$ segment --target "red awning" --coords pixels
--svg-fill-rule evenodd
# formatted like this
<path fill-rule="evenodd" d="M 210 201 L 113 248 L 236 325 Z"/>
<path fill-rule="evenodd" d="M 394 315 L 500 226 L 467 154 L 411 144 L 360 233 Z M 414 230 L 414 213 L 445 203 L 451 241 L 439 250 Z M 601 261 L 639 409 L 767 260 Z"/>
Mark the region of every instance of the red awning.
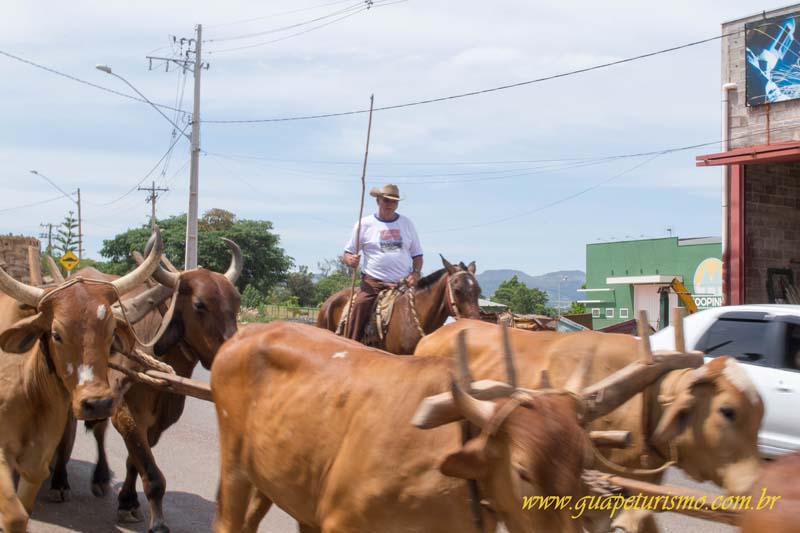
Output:
<path fill-rule="evenodd" d="M 785 142 L 752 146 L 734 149 L 726 152 L 696 156 L 696 166 L 713 166 L 737 164 L 768 164 L 786 162 L 800 161 L 800 141 Z"/>

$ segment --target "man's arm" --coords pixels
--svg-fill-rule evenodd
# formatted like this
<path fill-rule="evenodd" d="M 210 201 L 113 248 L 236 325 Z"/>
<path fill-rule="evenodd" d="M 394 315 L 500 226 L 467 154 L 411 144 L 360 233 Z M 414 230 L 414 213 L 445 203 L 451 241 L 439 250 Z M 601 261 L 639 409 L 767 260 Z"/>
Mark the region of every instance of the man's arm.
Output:
<path fill-rule="evenodd" d="M 413 272 L 405 279 L 409 286 L 414 287 L 417 283 L 421 277 L 421 273 L 423 262 L 423 258 L 422 254 L 412 258 Z"/>

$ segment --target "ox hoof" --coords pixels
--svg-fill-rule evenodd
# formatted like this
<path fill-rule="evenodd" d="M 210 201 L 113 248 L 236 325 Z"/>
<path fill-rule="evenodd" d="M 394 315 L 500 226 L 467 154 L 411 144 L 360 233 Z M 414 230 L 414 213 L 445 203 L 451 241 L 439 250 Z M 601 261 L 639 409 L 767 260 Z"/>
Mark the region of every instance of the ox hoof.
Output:
<path fill-rule="evenodd" d="M 104 497 L 110 494 L 111 489 L 110 487 L 110 483 L 92 483 L 91 488 L 92 493 L 97 497 L 100 498 Z"/>
<path fill-rule="evenodd" d="M 142 521 L 143 519 L 138 508 L 121 510 L 118 510 L 117 519 L 119 523 L 137 523 Z"/>
<path fill-rule="evenodd" d="M 66 502 L 70 501 L 70 488 L 54 489 L 51 488 L 49 491 L 49 500 L 52 502 L 59 503 Z"/>

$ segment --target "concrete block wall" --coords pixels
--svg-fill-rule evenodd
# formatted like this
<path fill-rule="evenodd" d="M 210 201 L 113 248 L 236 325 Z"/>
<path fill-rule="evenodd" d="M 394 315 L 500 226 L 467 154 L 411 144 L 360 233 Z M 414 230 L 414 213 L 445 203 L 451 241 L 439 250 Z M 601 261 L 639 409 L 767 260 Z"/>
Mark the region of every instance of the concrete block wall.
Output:
<path fill-rule="evenodd" d="M 745 211 L 745 303 L 767 303 L 767 268 L 787 268 L 793 270 L 795 285 L 800 287 L 800 163 L 769 165 L 752 165 L 747 167 L 744 185 L 746 202 Z"/>
<path fill-rule="evenodd" d="M 729 131 L 731 148 L 735 148 L 787 141 L 800 141 L 800 131 L 796 128 L 800 115 L 800 99 L 789 101 L 749 107 L 745 105 L 746 95 L 745 75 L 746 69 L 745 24 L 764 19 L 763 13 L 722 24 L 722 34 L 729 36 L 722 39 L 722 83 L 720 87 L 720 102 L 722 98 L 722 85 L 733 81 L 738 87 L 730 92 L 729 113 Z M 800 11 L 800 4 L 766 12 L 766 19 L 796 11 Z M 767 130 L 767 115 L 769 115 L 769 134 Z"/>
<path fill-rule="evenodd" d="M 40 241 L 33 237 L 7 235 L 5 236 L 0 236 L 0 261 L 6 262 L 6 271 L 14 278 L 25 283 L 30 283 L 30 272 L 28 260 L 28 246 L 34 246 L 41 254 L 41 248 Z"/>

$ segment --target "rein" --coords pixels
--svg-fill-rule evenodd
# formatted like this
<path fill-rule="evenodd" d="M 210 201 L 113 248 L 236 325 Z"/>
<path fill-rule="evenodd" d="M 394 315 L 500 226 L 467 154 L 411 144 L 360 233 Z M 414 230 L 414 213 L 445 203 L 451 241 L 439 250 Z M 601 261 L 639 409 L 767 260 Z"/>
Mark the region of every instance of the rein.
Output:
<path fill-rule="evenodd" d="M 459 271 L 451 275 L 447 273 L 445 280 L 447 289 L 445 293 L 445 302 L 447 306 L 449 315 L 459 319 L 461 318 L 455 299 L 452 283 L 453 279 L 461 275 L 468 275 L 474 277 L 469 271 Z M 415 288 L 410 288 L 408 292 L 409 303 L 414 324 L 421 338 L 426 335 L 421 325 L 415 302 Z"/>

